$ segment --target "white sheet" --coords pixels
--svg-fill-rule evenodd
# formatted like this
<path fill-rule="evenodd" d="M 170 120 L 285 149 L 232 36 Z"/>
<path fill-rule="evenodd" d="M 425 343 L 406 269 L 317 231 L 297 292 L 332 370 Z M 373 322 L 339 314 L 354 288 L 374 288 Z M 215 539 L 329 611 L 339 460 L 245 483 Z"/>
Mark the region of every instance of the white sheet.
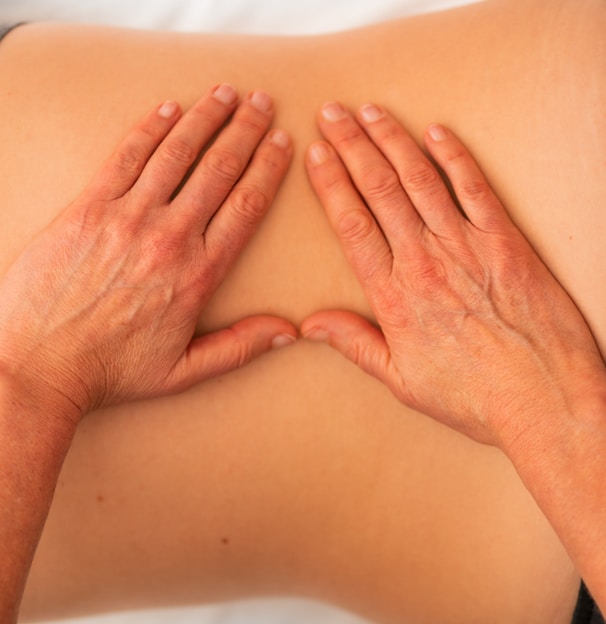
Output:
<path fill-rule="evenodd" d="M 444 9 L 471 3 L 478 0 L 300 0 L 293 2 L 281 0 L 39 0 L 0 0 L 0 15 L 2 21 L 49 20 L 103 23 L 138 28 L 157 28 L 166 30 L 296 34 L 307 34 L 340 30 L 410 14 Z"/>
<path fill-rule="evenodd" d="M 371 23 L 418 13 L 446 9 L 480 0 L 298 0 L 294 3 L 281 0 L 0 0 L 0 23 L 19 21 L 63 21 L 107 24 L 127 27 L 187 31 L 293 34 L 310 34 L 342 30 Z M 66 624 L 365 624 L 362 620 L 337 610 L 310 602 L 291 600 L 266 600 L 260 601 L 233 603 L 229 605 L 116 614 L 105 616 L 65 621 Z"/>

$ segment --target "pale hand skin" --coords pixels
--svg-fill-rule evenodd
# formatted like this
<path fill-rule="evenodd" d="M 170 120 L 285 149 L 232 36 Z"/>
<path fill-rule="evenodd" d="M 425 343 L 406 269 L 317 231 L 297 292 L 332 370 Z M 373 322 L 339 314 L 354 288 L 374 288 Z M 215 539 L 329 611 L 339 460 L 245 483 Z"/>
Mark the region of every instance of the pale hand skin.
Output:
<path fill-rule="evenodd" d="M 242 365 L 269 349 L 294 343 L 298 333 L 290 321 L 270 316 L 249 317 L 225 329 L 200 337 L 193 336 L 199 314 L 268 209 L 293 156 L 289 137 L 281 130 L 268 131 L 272 118 L 272 99 L 261 91 L 248 95 L 239 106 L 236 90 L 225 84 L 212 89 L 182 117 L 177 103 L 167 102 L 150 112 L 126 138 L 82 194 L 24 250 L 0 283 L 0 622 L 16 622 L 23 589 L 63 462 L 79 420 L 90 410 L 124 401 L 171 394 Z M 192 172 L 191 168 L 203 149 L 208 148 Z"/>
<path fill-rule="evenodd" d="M 606 370 L 595 340 L 577 308 L 510 219 L 469 153 L 450 131 L 439 125 L 430 126 L 424 138 L 428 151 L 450 181 L 463 212 L 458 209 L 435 166 L 397 122 L 382 108 L 365 104 L 355 117 L 337 102 L 324 105 L 318 123 L 327 141 L 312 144 L 307 155 L 308 174 L 375 313 L 379 328 L 362 317 L 346 311 L 320 311 L 305 320 L 300 330 L 307 339 L 328 343 L 366 371 L 385 383 L 402 402 L 478 441 L 497 446 L 506 453 L 560 537 L 602 609 L 606 608 Z"/>

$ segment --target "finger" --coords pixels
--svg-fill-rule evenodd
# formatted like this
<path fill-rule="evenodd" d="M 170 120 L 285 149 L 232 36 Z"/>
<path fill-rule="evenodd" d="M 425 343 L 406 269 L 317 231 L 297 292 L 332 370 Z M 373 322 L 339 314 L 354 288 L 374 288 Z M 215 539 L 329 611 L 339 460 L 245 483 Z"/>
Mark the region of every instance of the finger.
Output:
<path fill-rule="evenodd" d="M 381 289 L 382 283 L 376 279 L 379 275 L 389 275 L 393 267 L 393 258 L 392 253 L 383 233 L 354 186 L 346 169 L 332 147 L 324 142 L 317 142 L 308 149 L 306 161 L 307 170 L 312 186 L 324 208 L 331 224 L 342 244 L 345 254 L 361 284 L 371 297 L 373 289 Z"/>
<path fill-rule="evenodd" d="M 364 318 L 354 313 L 342 311 L 323 311 L 314 314 L 304 320 L 301 326 L 301 334 L 305 339 L 328 344 L 367 373 L 393 388 L 392 361 L 388 346 L 382 332 Z"/>
<path fill-rule="evenodd" d="M 232 113 L 236 107 L 238 96 L 233 86 L 224 83 L 217 86 L 207 92 L 182 118 L 158 148 L 142 173 L 138 187 L 138 191 L 145 196 L 153 198 L 157 203 L 166 203 L 181 183 L 204 147 Z"/>
<path fill-rule="evenodd" d="M 332 102 L 324 105 L 319 116 L 319 127 L 326 138 L 333 145 L 346 167 L 355 185 L 371 210 L 389 242 L 393 241 L 392 247 L 401 247 L 409 244 L 412 234 L 417 234 L 422 226 L 422 222 L 404 190 L 395 170 L 348 111 L 339 103 Z"/>
<path fill-rule="evenodd" d="M 273 104 L 269 95 L 261 91 L 255 91 L 243 101 L 229 124 L 220 134 L 213 145 L 206 153 L 175 201 L 182 212 L 189 213 L 201 226 L 198 231 L 204 231 L 208 222 L 230 192 L 243 173 L 257 147 L 269 128 L 273 115 Z"/>
<path fill-rule="evenodd" d="M 373 104 L 367 104 L 359 110 L 358 119 L 368 135 L 394 168 L 405 191 L 428 228 L 437 236 L 452 237 L 459 233 L 463 222 L 463 217 L 460 213 L 438 172 L 413 139 L 404 129 L 387 111 Z"/>
<path fill-rule="evenodd" d="M 194 339 L 167 381 L 167 392 L 177 392 L 187 389 L 200 382 L 241 367 L 266 352 L 294 344 L 299 336 L 296 329 L 288 320 L 269 316 L 256 316 L 244 319 L 227 328 Z"/>
<path fill-rule="evenodd" d="M 434 124 L 428 128 L 425 137 L 426 144 L 433 157 L 447 175 L 464 212 L 473 225 L 483 231 L 490 232 L 500 231 L 513 225 L 508 216 L 503 206 L 496 196 L 476 163 L 468 151 L 452 132 L 440 125 Z"/>
<path fill-rule="evenodd" d="M 245 246 L 272 203 L 291 161 L 293 152 L 291 141 L 287 133 L 281 130 L 273 130 L 263 141 L 257 150 L 247 170 L 225 202 L 211 220 L 205 232 L 202 261 L 215 275 L 218 279 L 222 279 L 230 264 Z"/>
<path fill-rule="evenodd" d="M 89 187 L 100 199 L 112 200 L 122 196 L 135 184 L 151 156 L 181 116 L 181 110 L 177 102 L 167 101 L 157 107 L 143 118 L 129 133 L 92 181 Z"/>

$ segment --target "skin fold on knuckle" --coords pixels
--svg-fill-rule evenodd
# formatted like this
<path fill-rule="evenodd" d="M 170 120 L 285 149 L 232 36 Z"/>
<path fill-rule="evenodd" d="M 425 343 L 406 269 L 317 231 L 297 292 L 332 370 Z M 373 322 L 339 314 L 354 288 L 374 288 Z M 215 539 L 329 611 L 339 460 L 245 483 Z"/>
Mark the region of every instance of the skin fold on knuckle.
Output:
<path fill-rule="evenodd" d="M 231 327 L 224 330 L 231 343 L 231 348 L 222 350 L 222 360 L 216 364 L 219 371 L 228 371 L 243 367 L 252 360 L 254 356 L 252 344 L 234 327 Z"/>
<path fill-rule="evenodd" d="M 255 186 L 247 186 L 236 187 L 232 197 L 232 209 L 238 222 L 246 228 L 257 224 L 267 210 L 270 199 L 263 190 Z"/>
<path fill-rule="evenodd" d="M 213 98 L 203 98 L 195 103 L 187 112 L 187 116 L 195 118 L 197 127 L 207 129 L 210 131 L 217 128 L 222 124 L 229 113 L 223 104 L 221 104 Z"/>
<path fill-rule="evenodd" d="M 418 195 L 431 196 L 439 192 L 442 187 L 442 182 L 440 177 L 436 170 L 428 163 L 419 162 L 413 164 L 405 170 L 402 176 L 402 182 L 405 189 L 412 194 Z"/>
<path fill-rule="evenodd" d="M 211 177 L 228 184 L 233 184 L 239 177 L 243 169 L 244 165 L 243 159 L 236 153 L 230 150 L 222 149 L 211 149 L 204 155 L 203 164 Z"/>
<path fill-rule="evenodd" d="M 176 164 L 187 168 L 191 166 L 197 157 L 197 154 L 193 147 L 184 138 L 174 137 L 167 141 L 162 150 L 162 156 L 165 162 L 171 164 L 177 163 Z"/>
<path fill-rule="evenodd" d="M 397 125 L 392 123 L 388 123 L 378 129 L 374 135 L 374 139 L 377 145 L 384 146 L 392 145 L 399 148 L 401 145 L 402 141 L 405 137 L 405 132 Z"/>
<path fill-rule="evenodd" d="M 400 197 L 402 189 L 398 176 L 392 169 L 383 167 L 371 167 L 362 173 L 360 185 L 366 198 L 371 202 L 379 201 L 384 203 L 392 201 L 397 201 Z"/>
<path fill-rule="evenodd" d="M 468 177 L 460 181 L 457 192 L 459 199 L 462 203 L 469 202 L 477 203 L 487 201 L 491 199 L 491 191 L 486 181 L 478 177 Z"/>
<path fill-rule="evenodd" d="M 144 166 L 146 161 L 146 157 L 140 145 L 136 143 L 131 143 L 117 153 L 113 160 L 113 164 L 115 169 L 121 177 L 133 178 L 139 175 Z"/>
<path fill-rule="evenodd" d="M 265 183 L 268 188 L 277 186 L 278 183 L 285 171 L 288 163 L 288 156 L 286 152 L 270 143 L 265 143 L 257 153 L 252 165 L 265 179 Z"/>
<path fill-rule="evenodd" d="M 359 127 L 355 126 L 341 130 L 341 131 L 338 135 L 331 139 L 331 141 L 338 151 L 346 151 L 355 149 L 359 146 L 361 142 L 369 142 L 368 138 Z"/>
<path fill-rule="evenodd" d="M 367 247 L 373 236 L 375 228 L 374 219 L 366 209 L 350 208 L 341 211 L 335 218 L 335 223 L 336 229 L 339 235 L 349 247 L 362 251 Z"/>
<path fill-rule="evenodd" d="M 141 243 L 142 253 L 147 259 L 153 268 L 158 270 L 175 265 L 179 257 L 182 256 L 185 248 L 185 236 L 177 230 L 173 231 L 171 227 L 165 227 L 145 236 Z"/>
<path fill-rule="evenodd" d="M 414 296 L 422 300 L 429 300 L 438 299 L 449 291 L 448 281 L 446 280 L 447 270 L 443 263 L 433 259 L 418 262 L 413 266 L 408 267 L 406 283 L 402 283 L 402 292 L 405 288 Z"/>
<path fill-rule="evenodd" d="M 237 130 L 237 136 L 241 139 L 244 137 L 249 137 L 258 141 L 265 133 L 269 125 L 268 119 L 260 113 L 253 114 L 253 113 L 247 111 L 247 112 L 236 118 L 233 123 Z"/>

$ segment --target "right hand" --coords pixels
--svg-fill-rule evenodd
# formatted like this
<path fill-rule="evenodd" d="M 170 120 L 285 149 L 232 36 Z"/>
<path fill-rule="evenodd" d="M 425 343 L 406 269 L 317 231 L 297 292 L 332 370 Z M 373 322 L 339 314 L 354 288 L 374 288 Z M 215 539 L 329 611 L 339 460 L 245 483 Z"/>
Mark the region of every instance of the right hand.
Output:
<path fill-rule="evenodd" d="M 253 233 L 269 207 L 291 160 L 292 147 L 285 133 L 276 129 L 266 136 L 273 115 L 271 98 L 259 91 L 238 105 L 237 93 L 224 84 L 205 95 L 182 119 L 178 106 L 170 102 L 148 114 L 127 137 L 82 194 L 33 240 L 0 281 L 0 374 L 16 381 L 48 414 L 52 407 L 76 424 L 84 413 L 102 406 L 181 391 L 198 382 L 240 366 L 273 347 L 294 342 L 297 330 L 286 320 L 270 316 L 250 317 L 222 330 L 197 338 L 193 336 L 199 314 Z M 202 150 L 206 150 L 199 163 L 191 170 Z"/>
<path fill-rule="evenodd" d="M 325 341 L 370 374 L 384 382 L 402 402 L 479 441 L 503 447 L 547 416 L 563 413 L 573 419 L 593 409 L 597 419 L 606 394 L 606 368 L 592 335 L 579 310 L 510 219 L 471 156 L 452 132 L 435 125 L 424 139 L 431 154 L 447 175 L 464 211 L 460 211 L 437 170 L 404 129 L 386 110 L 365 106 L 357 119 L 339 104 L 329 104 L 318 122 L 329 143 L 317 143 L 308 154 L 309 176 L 374 311 L 380 329 L 362 317 L 346 311 L 321 311 L 306 319 L 300 331 L 309 339 Z"/>

